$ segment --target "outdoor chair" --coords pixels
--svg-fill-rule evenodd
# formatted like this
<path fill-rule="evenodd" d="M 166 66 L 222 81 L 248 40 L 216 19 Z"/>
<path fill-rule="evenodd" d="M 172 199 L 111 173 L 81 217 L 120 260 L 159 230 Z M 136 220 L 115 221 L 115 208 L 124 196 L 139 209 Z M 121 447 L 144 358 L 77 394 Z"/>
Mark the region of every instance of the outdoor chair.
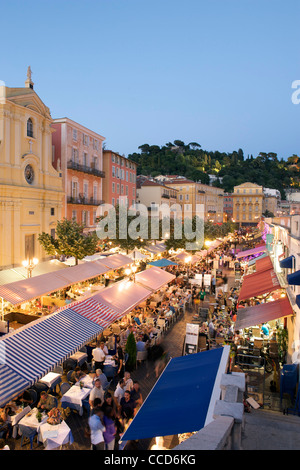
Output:
<path fill-rule="evenodd" d="M 64 395 L 71 387 L 71 385 L 67 382 L 63 382 L 65 383 L 61 383 L 60 387 L 60 391 L 61 395 Z"/>
<path fill-rule="evenodd" d="M 148 355 L 148 351 L 146 350 L 144 351 L 137 351 L 137 355 L 136 359 L 137 365 L 142 362 L 146 360 Z"/>

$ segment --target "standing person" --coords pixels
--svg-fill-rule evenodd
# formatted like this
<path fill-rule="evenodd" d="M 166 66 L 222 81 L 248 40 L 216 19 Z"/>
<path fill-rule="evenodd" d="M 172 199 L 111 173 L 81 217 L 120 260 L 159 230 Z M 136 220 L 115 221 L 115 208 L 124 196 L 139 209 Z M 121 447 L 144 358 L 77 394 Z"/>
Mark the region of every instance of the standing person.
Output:
<path fill-rule="evenodd" d="M 95 407 L 93 414 L 89 418 L 88 422 L 91 434 L 90 436 L 91 440 L 92 451 L 93 450 L 105 450 L 105 445 L 103 433 L 104 433 L 106 429 L 102 421 L 103 417 L 103 413 L 100 407 L 96 408 Z"/>
<path fill-rule="evenodd" d="M 216 278 L 213 274 L 212 281 L 212 293 L 215 293 L 216 285 Z"/>
<path fill-rule="evenodd" d="M 133 380 L 131 379 L 130 372 L 126 371 L 124 374 L 125 388 L 125 390 L 131 392 L 131 391 L 133 388 Z"/>
<path fill-rule="evenodd" d="M 125 390 L 125 380 L 123 379 L 121 379 L 118 384 L 114 393 L 114 400 L 117 407 L 119 407 L 121 398 L 124 396 Z"/>
<path fill-rule="evenodd" d="M 139 383 L 136 381 L 134 381 L 133 386 L 133 388 L 131 392 L 131 397 L 134 401 L 135 403 L 135 407 L 134 412 L 136 415 L 136 413 L 142 405 L 143 401 L 142 395 Z"/>
<path fill-rule="evenodd" d="M 135 401 L 131 398 L 131 395 L 129 391 L 125 391 L 124 396 L 125 397 L 121 398 L 120 405 L 120 410 L 121 416 L 123 420 L 123 424 L 125 425 L 127 421 L 133 418 L 134 416 Z"/>
<path fill-rule="evenodd" d="M 124 362 L 124 356 L 120 341 L 120 340 L 119 336 L 116 341 L 117 341 L 116 346 L 116 353 L 113 358 L 114 358 L 117 368 L 118 366 L 117 372 L 117 376 L 119 380 L 123 378 L 124 376 L 124 366 L 123 368 Z"/>
<path fill-rule="evenodd" d="M 94 402 L 95 398 L 97 398 L 101 400 L 101 404 L 103 404 L 104 400 L 104 391 L 102 387 L 100 379 L 96 379 L 94 385 L 94 386 L 90 393 L 89 398 L 89 403 L 92 410 L 94 407 Z"/>
<path fill-rule="evenodd" d="M 111 407 L 107 407 L 105 410 L 104 414 L 103 421 L 105 428 L 105 432 L 104 430 L 103 434 L 105 445 L 105 450 L 114 450 L 115 444 L 115 438 L 117 429 L 113 418 L 113 411 Z"/>
<path fill-rule="evenodd" d="M 100 342 L 97 342 L 96 346 L 97 347 L 93 349 L 92 354 L 94 361 L 94 370 L 99 369 L 103 369 L 103 367 L 105 360 L 106 355 Z"/>

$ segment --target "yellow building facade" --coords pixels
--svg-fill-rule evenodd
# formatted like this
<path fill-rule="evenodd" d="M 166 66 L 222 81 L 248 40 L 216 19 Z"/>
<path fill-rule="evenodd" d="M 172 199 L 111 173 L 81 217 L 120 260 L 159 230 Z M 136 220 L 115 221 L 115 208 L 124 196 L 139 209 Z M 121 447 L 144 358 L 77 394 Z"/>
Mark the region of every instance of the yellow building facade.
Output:
<path fill-rule="evenodd" d="M 61 175 L 52 167 L 52 120 L 49 109 L 42 101 L 34 90 L 29 66 L 24 88 L 9 88 L 4 85 L 0 87 L 0 237 L 1 241 L 0 260 L 0 269 L 20 266 L 24 260 L 29 260 L 35 257 L 41 260 L 47 258 L 38 241 L 38 236 L 42 231 L 54 234 L 57 220 L 61 219 L 63 192 Z"/>
<path fill-rule="evenodd" d="M 233 200 L 233 216 L 232 220 L 241 225 L 254 225 L 258 223 L 262 215 L 263 211 L 263 206 L 264 196 L 263 187 L 259 185 L 252 183 L 247 182 L 240 185 L 234 187 L 234 191 L 231 196 Z"/>

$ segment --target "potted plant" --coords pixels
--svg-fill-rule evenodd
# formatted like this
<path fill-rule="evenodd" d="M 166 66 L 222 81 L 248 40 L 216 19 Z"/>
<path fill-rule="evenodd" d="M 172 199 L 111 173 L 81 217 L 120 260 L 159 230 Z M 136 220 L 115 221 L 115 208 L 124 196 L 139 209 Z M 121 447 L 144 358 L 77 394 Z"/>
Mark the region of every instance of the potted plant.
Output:
<path fill-rule="evenodd" d="M 42 415 L 40 411 L 38 411 L 36 415 L 36 417 L 39 423 L 40 423 L 42 419 Z"/>
<path fill-rule="evenodd" d="M 126 370 L 131 371 L 135 368 L 136 364 L 136 359 L 137 351 L 135 338 L 133 333 L 131 332 L 128 337 L 127 340 L 125 348 L 125 352 L 128 354 L 128 358 L 125 366 Z"/>
<path fill-rule="evenodd" d="M 285 328 L 280 327 L 278 327 L 276 333 L 278 348 L 279 361 L 283 364 L 286 362 L 286 355 L 288 347 L 288 332 Z"/>

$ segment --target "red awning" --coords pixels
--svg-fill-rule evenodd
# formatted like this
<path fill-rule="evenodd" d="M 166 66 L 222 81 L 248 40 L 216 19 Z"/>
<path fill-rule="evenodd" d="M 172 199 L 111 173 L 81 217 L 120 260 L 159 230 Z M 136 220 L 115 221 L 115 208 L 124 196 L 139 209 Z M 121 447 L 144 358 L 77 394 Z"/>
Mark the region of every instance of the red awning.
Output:
<path fill-rule="evenodd" d="M 261 272 L 272 269 L 273 267 L 273 265 L 270 257 L 268 256 L 265 257 L 260 259 L 259 258 L 256 262 L 256 273 Z"/>
<path fill-rule="evenodd" d="M 238 302 L 254 297 L 265 294 L 269 292 L 273 292 L 281 287 L 274 269 L 264 271 L 248 275 L 244 277 L 238 300 Z"/>
<path fill-rule="evenodd" d="M 288 316 L 293 314 L 293 310 L 290 303 L 288 298 L 286 297 L 278 300 L 257 305 L 253 307 L 238 309 L 236 322 L 235 323 L 235 330 L 243 329 L 266 322 L 278 319 L 279 318 Z"/>

